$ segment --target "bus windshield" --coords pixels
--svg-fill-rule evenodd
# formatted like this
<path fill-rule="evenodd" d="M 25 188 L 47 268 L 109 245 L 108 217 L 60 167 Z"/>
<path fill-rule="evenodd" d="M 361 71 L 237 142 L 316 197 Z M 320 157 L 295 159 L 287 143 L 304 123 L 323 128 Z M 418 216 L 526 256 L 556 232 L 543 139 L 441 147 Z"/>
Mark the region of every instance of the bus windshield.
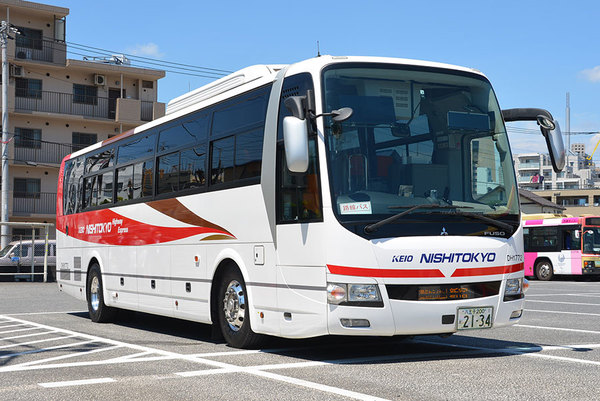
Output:
<path fill-rule="evenodd" d="M 600 227 L 596 227 L 586 226 L 583 232 L 583 252 L 586 253 L 600 254 Z"/>
<path fill-rule="evenodd" d="M 490 83 L 482 76 L 464 72 L 438 69 L 366 64 L 348 64 L 329 67 L 323 73 L 324 108 L 326 112 L 345 107 L 353 108 L 353 115 L 343 123 L 325 120 L 325 134 L 333 208 L 338 220 L 345 225 L 355 225 L 355 232 L 363 231 L 359 226 L 366 226 L 420 205 L 385 228 L 379 236 L 440 235 L 440 222 L 449 235 L 477 235 L 489 229 L 497 232 L 508 225 L 490 225 L 491 219 L 517 226 L 519 210 L 514 171 L 502 115 Z M 422 222 L 415 233 L 415 224 L 401 224 L 417 220 Z M 465 224 L 465 215 L 484 218 L 468 218 Z"/>

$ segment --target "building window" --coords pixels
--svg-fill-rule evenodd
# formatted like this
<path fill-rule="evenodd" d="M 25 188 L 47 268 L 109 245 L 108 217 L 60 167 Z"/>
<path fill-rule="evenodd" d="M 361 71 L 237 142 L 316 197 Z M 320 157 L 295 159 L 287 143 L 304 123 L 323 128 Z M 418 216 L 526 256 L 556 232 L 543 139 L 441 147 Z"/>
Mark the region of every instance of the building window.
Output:
<path fill-rule="evenodd" d="M 14 198 L 40 198 L 41 180 L 33 178 L 14 178 Z"/>
<path fill-rule="evenodd" d="M 142 88 L 147 89 L 153 89 L 154 87 L 154 81 L 142 80 Z"/>
<path fill-rule="evenodd" d="M 15 146 L 17 147 L 35 149 L 41 149 L 41 130 L 37 129 L 21 128 L 15 127 Z"/>
<path fill-rule="evenodd" d="M 96 105 L 98 104 L 97 87 L 95 86 L 77 84 L 73 84 L 73 103 L 85 104 Z"/>
<path fill-rule="evenodd" d="M 72 135 L 73 152 L 84 148 L 90 145 L 97 143 L 97 134 L 81 133 L 77 132 L 73 132 Z"/>
<path fill-rule="evenodd" d="M 33 49 L 42 50 L 43 46 L 43 34 L 42 30 L 40 30 L 22 27 L 17 27 L 19 34 L 16 35 L 16 47 L 26 48 Z M 17 52 L 17 58 L 26 58 L 26 56 L 21 57 Z"/>
<path fill-rule="evenodd" d="M 36 239 L 40 239 L 40 229 L 22 228 L 21 228 L 16 227 L 12 228 L 12 241 L 29 240 L 31 240 L 33 230 L 35 230 L 35 235 Z"/>
<path fill-rule="evenodd" d="M 15 78 L 15 87 L 16 85 L 15 94 L 16 97 L 34 98 L 41 99 L 42 97 L 42 80 L 35 79 Z"/>

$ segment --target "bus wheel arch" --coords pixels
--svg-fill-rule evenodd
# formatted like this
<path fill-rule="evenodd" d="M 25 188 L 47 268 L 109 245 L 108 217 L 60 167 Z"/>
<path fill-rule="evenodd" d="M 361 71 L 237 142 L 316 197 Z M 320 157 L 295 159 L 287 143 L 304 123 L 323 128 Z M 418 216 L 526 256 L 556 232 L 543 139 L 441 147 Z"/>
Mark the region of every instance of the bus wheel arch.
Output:
<path fill-rule="evenodd" d="M 547 281 L 551 280 L 554 274 L 552 262 L 547 258 L 538 258 L 535 263 L 534 268 L 534 274 L 536 278 L 541 281 Z"/>
<path fill-rule="evenodd" d="M 250 318 L 250 309 L 248 299 L 248 295 L 245 278 L 238 264 L 231 259 L 224 259 L 219 264 L 213 277 L 213 282 L 211 290 L 211 319 L 213 323 L 213 327 L 218 328 L 226 342 L 231 346 L 238 348 L 256 348 L 262 341 L 262 336 L 254 332 L 251 327 Z"/>
<path fill-rule="evenodd" d="M 98 261 L 95 257 L 92 257 L 88 266 L 86 278 L 86 297 L 90 319 L 94 322 L 99 323 L 111 321 L 114 317 L 115 313 L 115 309 L 107 306 L 104 302 L 104 287 L 100 265 Z"/>

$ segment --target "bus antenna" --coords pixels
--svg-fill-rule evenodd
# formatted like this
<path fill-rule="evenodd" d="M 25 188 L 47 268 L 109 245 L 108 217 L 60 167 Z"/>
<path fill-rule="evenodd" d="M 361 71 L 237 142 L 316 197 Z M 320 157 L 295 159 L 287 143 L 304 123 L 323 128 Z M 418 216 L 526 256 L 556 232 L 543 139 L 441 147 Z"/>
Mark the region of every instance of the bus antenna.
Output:
<path fill-rule="evenodd" d="M 321 57 L 320 51 L 320 47 L 318 39 L 317 41 L 317 57 Z"/>

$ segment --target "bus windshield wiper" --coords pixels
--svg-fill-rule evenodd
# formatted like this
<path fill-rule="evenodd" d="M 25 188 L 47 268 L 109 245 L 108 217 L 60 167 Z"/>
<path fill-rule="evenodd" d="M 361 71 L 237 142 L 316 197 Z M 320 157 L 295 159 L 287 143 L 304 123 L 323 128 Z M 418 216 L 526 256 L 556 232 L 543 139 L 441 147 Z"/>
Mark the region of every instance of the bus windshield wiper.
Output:
<path fill-rule="evenodd" d="M 510 235 L 514 232 L 514 227 L 507 223 L 493 219 L 489 217 L 476 213 L 457 210 L 451 211 L 436 211 L 424 212 L 430 214 L 437 214 L 456 215 L 465 217 L 484 222 L 496 227 L 508 231 Z"/>
<path fill-rule="evenodd" d="M 369 234 L 375 231 L 382 226 L 393 222 L 402 217 L 411 213 L 416 210 L 420 209 L 429 208 L 448 208 L 455 209 L 456 206 L 447 205 L 429 204 L 419 204 L 408 209 L 395 215 L 389 217 L 375 223 L 365 226 L 364 231 L 365 233 Z M 400 206 L 398 207 L 390 207 L 393 208 L 399 208 L 404 206 Z"/>
<path fill-rule="evenodd" d="M 364 231 L 368 234 L 372 233 L 382 226 L 393 222 L 402 217 L 411 213 L 416 210 L 423 209 L 453 209 L 455 210 L 437 211 L 429 211 L 423 213 L 430 214 L 442 214 L 462 216 L 487 223 L 495 227 L 506 230 L 511 234 L 514 232 L 514 227 L 507 223 L 490 218 L 481 214 L 459 210 L 456 210 L 457 206 L 448 205 L 426 204 L 421 204 L 412 207 L 402 212 L 372 224 L 365 226 Z"/>

